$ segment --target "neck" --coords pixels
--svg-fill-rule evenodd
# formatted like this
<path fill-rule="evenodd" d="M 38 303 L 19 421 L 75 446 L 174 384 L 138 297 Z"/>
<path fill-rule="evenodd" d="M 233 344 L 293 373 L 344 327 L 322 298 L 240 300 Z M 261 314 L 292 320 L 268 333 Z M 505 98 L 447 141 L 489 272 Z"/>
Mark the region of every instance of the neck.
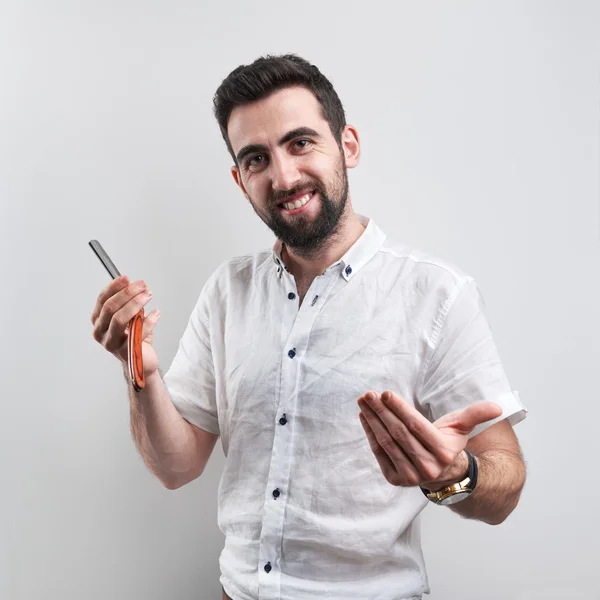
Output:
<path fill-rule="evenodd" d="M 304 280 L 311 279 L 321 274 L 331 265 L 341 258 L 363 233 L 365 228 L 352 210 L 348 216 L 343 216 L 340 221 L 338 230 L 330 238 L 325 245 L 313 255 L 307 255 L 287 246 L 283 245 L 282 257 L 286 267 L 295 278 Z"/>

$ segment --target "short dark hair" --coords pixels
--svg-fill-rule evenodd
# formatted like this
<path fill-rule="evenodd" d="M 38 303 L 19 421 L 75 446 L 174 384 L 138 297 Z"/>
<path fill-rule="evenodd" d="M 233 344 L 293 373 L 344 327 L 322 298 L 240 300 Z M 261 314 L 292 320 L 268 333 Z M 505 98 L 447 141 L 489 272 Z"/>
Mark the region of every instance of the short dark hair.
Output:
<path fill-rule="evenodd" d="M 259 58 L 249 65 L 241 65 L 232 71 L 223 81 L 213 97 L 214 113 L 227 147 L 233 159 L 238 164 L 227 133 L 228 120 L 234 108 L 262 99 L 281 89 L 293 86 L 303 86 L 313 93 L 322 107 L 322 113 L 329 126 L 334 137 L 340 147 L 342 131 L 346 123 L 344 110 L 341 102 L 331 83 L 320 71 L 317 67 L 295 54 L 276 55 L 267 55 Z"/>

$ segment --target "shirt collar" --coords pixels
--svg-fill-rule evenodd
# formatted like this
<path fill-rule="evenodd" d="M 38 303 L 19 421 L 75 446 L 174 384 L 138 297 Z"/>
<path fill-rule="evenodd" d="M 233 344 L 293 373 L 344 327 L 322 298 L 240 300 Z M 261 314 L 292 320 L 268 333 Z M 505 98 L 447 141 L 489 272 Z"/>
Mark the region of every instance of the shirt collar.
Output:
<path fill-rule="evenodd" d="M 347 282 L 358 273 L 361 268 L 375 255 L 383 243 L 387 236 L 376 224 L 373 219 L 356 213 L 357 218 L 365 228 L 362 234 L 340 259 L 328 267 L 325 271 L 334 270 L 338 270 Z M 286 268 L 282 258 L 283 243 L 278 238 L 273 245 L 273 259 L 278 269 L 280 277 Z"/>

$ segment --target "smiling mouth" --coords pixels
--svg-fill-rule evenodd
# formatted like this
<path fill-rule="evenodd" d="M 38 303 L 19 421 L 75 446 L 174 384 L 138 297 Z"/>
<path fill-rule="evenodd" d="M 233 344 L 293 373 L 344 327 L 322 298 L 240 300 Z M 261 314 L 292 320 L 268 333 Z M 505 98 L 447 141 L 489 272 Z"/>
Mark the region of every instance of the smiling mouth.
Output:
<path fill-rule="evenodd" d="M 313 189 L 312 191 L 308 192 L 294 201 L 287 202 L 283 202 L 277 205 L 279 208 L 288 211 L 293 211 L 302 208 L 311 200 L 315 193 Z"/>

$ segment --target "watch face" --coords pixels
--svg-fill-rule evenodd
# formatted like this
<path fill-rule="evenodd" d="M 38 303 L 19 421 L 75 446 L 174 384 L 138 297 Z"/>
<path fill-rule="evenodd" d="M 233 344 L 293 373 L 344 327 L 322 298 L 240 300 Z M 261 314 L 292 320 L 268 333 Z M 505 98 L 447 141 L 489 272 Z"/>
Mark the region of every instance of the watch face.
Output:
<path fill-rule="evenodd" d="M 462 491 L 450 495 L 443 499 L 439 501 L 439 504 L 445 506 L 457 503 L 468 498 L 471 492 L 469 491 Z"/>

